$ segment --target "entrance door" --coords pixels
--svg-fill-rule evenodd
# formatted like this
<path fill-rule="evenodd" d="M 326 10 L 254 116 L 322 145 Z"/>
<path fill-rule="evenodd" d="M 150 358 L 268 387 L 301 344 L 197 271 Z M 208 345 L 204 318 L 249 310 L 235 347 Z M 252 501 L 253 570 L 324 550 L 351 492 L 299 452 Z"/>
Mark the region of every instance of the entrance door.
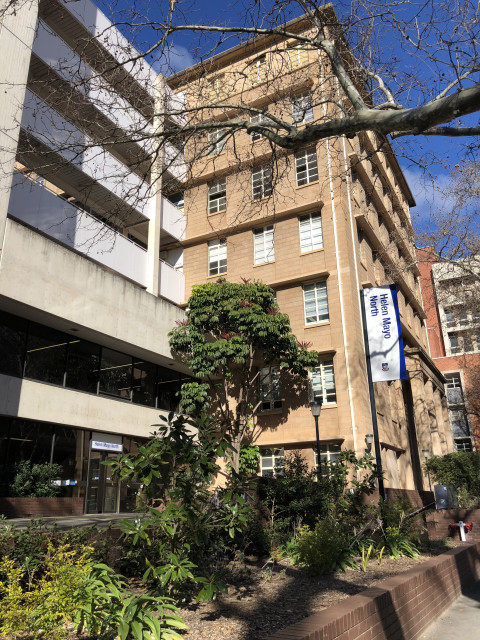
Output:
<path fill-rule="evenodd" d="M 86 503 L 86 513 L 116 513 L 118 509 L 119 488 L 117 483 L 112 481 L 110 467 L 103 464 L 102 463 L 116 456 L 108 452 L 90 450 L 89 470 L 87 482 Z"/>

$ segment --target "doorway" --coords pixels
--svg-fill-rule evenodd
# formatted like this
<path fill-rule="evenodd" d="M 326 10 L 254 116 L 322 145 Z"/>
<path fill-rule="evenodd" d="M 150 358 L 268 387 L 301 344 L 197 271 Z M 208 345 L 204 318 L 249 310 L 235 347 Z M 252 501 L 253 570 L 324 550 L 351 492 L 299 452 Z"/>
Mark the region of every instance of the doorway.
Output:
<path fill-rule="evenodd" d="M 88 514 L 93 513 L 117 513 L 119 502 L 119 484 L 111 479 L 111 469 L 103 463 L 115 457 L 115 454 L 102 451 L 91 450 L 88 469 L 85 512 Z"/>

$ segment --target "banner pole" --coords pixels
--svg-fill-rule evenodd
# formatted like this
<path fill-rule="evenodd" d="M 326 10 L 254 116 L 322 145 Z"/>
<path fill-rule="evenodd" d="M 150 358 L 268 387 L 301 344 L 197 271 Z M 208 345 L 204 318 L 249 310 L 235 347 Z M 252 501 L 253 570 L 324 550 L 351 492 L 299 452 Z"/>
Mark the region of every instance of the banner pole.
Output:
<path fill-rule="evenodd" d="M 368 338 L 365 305 L 363 290 L 361 290 L 360 294 L 363 328 L 364 343 L 366 356 L 366 361 L 368 382 L 372 420 L 372 427 L 374 440 L 376 464 L 379 474 L 378 481 L 379 495 L 385 502 L 386 498 L 383 475 L 383 469 L 381 455 L 381 450 L 378 429 L 377 415 L 372 376 L 370 358 L 370 354 Z"/>

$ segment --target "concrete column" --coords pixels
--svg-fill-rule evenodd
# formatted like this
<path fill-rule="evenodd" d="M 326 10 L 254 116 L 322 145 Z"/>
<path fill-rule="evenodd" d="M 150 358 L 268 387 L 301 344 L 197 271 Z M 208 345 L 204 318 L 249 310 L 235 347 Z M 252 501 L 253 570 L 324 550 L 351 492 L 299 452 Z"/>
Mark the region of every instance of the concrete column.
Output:
<path fill-rule="evenodd" d="M 30 62 L 31 50 L 35 33 L 38 10 L 38 0 L 28 0 L 15 4 L 15 13 L 8 8 L 9 0 L 0 0 L 0 55 L 1 59 L 0 70 L 0 261 L 3 248 L 11 184 L 20 130 L 21 117 Z"/>
<path fill-rule="evenodd" d="M 446 410 L 446 402 L 445 405 L 445 409 L 442 401 L 442 397 L 439 389 L 434 389 L 434 400 L 437 419 L 440 448 L 440 452 L 435 452 L 434 450 L 435 455 L 444 455 L 452 450 L 450 448 L 451 442 L 451 433 L 450 424 L 448 418 L 448 413 Z"/>
<path fill-rule="evenodd" d="M 151 174 L 151 187 L 152 191 L 149 209 L 150 213 L 148 232 L 147 267 L 147 291 L 153 295 L 158 297 L 160 284 L 159 267 L 160 240 L 162 217 L 162 183 L 163 161 L 163 145 L 154 144 L 154 153 L 158 154 L 153 163 Z M 157 114 L 154 119 L 154 131 L 161 131 L 164 126 L 165 96 L 165 78 L 160 74 L 157 78 L 155 112 Z"/>

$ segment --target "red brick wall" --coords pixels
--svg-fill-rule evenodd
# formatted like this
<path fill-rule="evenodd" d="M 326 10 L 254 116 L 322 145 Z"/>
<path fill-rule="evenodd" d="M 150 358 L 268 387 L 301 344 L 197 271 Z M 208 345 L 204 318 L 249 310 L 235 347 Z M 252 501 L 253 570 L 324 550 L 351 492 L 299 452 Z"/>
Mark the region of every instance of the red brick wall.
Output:
<path fill-rule="evenodd" d="M 459 539 L 459 535 L 458 531 L 453 531 L 450 527 L 450 523 L 461 521 L 474 524 L 472 530 L 466 534 L 467 542 L 480 542 L 480 509 L 455 509 L 453 510 L 440 510 L 427 514 L 426 520 L 429 538 L 433 540 L 438 540 L 448 536 Z"/>
<path fill-rule="evenodd" d="M 372 587 L 333 606 L 270 636 L 268 640 L 416 640 L 425 629 L 467 588 L 480 578 L 480 544 L 460 546 L 443 555 L 426 562 L 401 575 L 388 579 L 376 587 Z"/>
<path fill-rule="evenodd" d="M 63 497 L 53 498 L 12 498 L 4 497 L 0 499 L 0 514 L 4 515 L 8 518 L 20 518 L 79 515 L 83 515 L 84 505 L 84 498 L 78 498 Z"/>

